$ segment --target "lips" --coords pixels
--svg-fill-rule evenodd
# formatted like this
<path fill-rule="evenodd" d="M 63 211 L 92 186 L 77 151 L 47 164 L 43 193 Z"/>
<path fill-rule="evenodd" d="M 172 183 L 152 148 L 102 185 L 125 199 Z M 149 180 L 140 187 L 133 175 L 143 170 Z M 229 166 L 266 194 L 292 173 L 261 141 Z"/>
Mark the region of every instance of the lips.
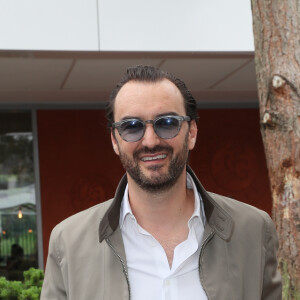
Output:
<path fill-rule="evenodd" d="M 153 161 L 163 159 L 167 157 L 167 155 L 165 154 L 158 154 L 160 155 L 150 156 L 145 156 L 140 159 L 143 161 Z"/>
<path fill-rule="evenodd" d="M 148 163 L 162 160 L 166 159 L 169 155 L 172 156 L 173 151 L 172 147 L 168 146 L 164 146 L 158 145 L 152 148 L 144 147 L 135 151 L 133 154 L 133 156 L 136 161 L 140 161 Z"/>

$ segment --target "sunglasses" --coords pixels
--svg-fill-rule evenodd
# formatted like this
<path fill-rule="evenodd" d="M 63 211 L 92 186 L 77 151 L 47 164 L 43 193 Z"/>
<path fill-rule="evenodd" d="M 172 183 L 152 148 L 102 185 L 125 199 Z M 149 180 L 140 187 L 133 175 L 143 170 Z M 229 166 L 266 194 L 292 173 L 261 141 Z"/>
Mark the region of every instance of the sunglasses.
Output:
<path fill-rule="evenodd" d="M 153 124 L 154 131 L 160 138 L 165 139 L 171 139 L 175 137 L 179 133 L 183 121 L 189 121 L 192 119 L 188 116 L 178 116 L 168 115 L 166 116 L 162 116 L 158 117 L 153 120 L 149 120 L 143 121 L 139 119 L 128 119 L 117 122 L 112 124 L 113 129 L 117 128 L 118 132 L 122 139 L 128 142 L 136 142 L 140 140 L 144 136 L 146 128 L 146 124 L 149 123 Z"/>

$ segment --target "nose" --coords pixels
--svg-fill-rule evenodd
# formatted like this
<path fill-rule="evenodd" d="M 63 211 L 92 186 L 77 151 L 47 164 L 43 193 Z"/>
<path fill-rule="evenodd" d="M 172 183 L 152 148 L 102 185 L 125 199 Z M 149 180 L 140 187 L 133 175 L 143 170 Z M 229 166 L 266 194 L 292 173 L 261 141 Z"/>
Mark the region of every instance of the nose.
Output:
<path fill-rule="evenodd" d="M 143 146 L 150 148 L 152 148 L 160 143 L 160 139 L 156 133 L 155 133 L 154 129 L 153 124 L 151 124 L 147 123 L 146 126 L 145 133 L 142 139 L 142 142 Z"/>

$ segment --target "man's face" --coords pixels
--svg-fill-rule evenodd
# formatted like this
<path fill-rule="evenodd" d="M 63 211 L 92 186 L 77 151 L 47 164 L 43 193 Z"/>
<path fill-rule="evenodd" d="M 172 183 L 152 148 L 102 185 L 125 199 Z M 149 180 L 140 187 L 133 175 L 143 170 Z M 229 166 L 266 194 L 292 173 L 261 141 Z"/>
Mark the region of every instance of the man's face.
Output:
<path fill-rule="evenodd" d="M 197 131 L 195 121 L 191 122 L 190 126 L 184 121 L 177 136 L 171 139 L 163 139 L 156 135 L 152 124 L 147 124 L 145 133 L 142 139 L 136 142 L 126 142 L 120 136 L 117 130 L 115 130 L 115 136 L 111 135 L 113 146 L 115 151 L 120 157 L 120 159 L 129 177 L 135 181 L 140 187 L 150 192 L 163 191 L 168 189 L 176 183 L 179 177 L 184 173 L 189 150 L 193 149 L 195 144 Z M 159 116 L 174 114 L 180 116 L 186 116 L 183 97 L 180 92 L 174 84 L 167 79 L 154 83 L 130 81 L 123 86 L 116 97 L 114 109 L 115 122 L 125 119 L 132 118 L 138 118 L 142 120 L 152 120 Z"/>

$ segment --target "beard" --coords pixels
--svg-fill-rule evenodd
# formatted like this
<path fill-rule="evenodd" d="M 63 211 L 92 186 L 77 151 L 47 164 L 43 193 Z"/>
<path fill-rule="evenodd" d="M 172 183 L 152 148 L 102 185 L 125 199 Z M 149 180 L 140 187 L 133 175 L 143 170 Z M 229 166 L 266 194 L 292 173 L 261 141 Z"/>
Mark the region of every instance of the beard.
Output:
<path fill-rule="evenodd" d="M 147 147 L 142 147 L 144 148 L 138 150 L 133 153 L 133 158 L 130 158 L 126 153 L 122 152 L 118 144 L 120 160 L 123 166 L 126 171 L 136 183 L 139 186 L 143 189 L 151 193 L 155 193 L 162 192 L 169 190 L 178 180 L 184 169 L 187 163 L 189 154 L 188 145 L 188 134 L 187 134 L 182 148 L 178 154 L 174 157 L 171 160 L 166 174 L 155 174 L 150 176 L 146 176 L 141 169 L 139 163 L 140 159 L 139 158 L 140 154 L 151 154 L 163 151 L 167 153 L 171 158 L 173 155 L 173 148 L 169 146 L 164 146 L 158 145 L 151 149 Z M 153 166 L 149 166 L 147 170 L 158 171 L 162 166 L 160 165 Z"/>

